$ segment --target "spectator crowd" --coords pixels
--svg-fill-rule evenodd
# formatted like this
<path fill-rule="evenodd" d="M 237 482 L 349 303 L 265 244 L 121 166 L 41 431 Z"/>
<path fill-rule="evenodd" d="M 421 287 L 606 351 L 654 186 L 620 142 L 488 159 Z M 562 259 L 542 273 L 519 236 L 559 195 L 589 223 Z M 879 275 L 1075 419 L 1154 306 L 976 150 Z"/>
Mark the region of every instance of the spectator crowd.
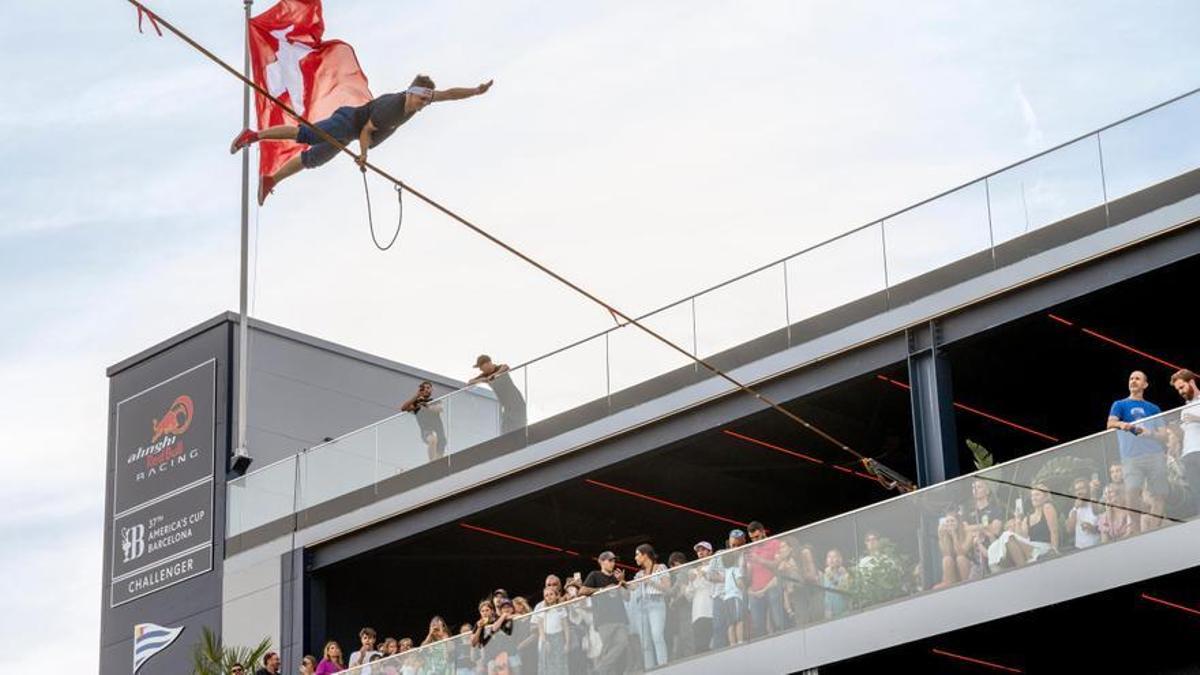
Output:
<path fill-rule="evenodd" d="M 372 627 L 361 628 L 356 647 L 346 658 L 336 640 L 325 644 L 318 658 L 306 656 L 300 670 L 305 675 L 323 675 L 357 667 L 365 675 L 564 675 L 641 672 L 704 653 L 834 618 L 857 609 L 924 591 L 949 587 L 1073 551 L 1123 539 L 1200 512 L 1200 390 L 1195 373 L 1181 369 L 1169 381 L 1185 404 L 1176 414 L 1159 418 L 1160 409 L 1144 397 L 1150 382 L 1137 370 L 1128 379 L 1129 396 L 1111 404 L 1107 424 L 1117 443 L 1111 463 L 1065 481 L 1035 480 L 1031 485 L 1000 479 L 1004 469 L 981 472 L 970 480 L 970 495 L 960 504 L 944 504 L 935 512 L 922 515 L 916 532 L 891 532 L 906 544 L 905 551 L 937 551 L 918 563 L 880 531 L 868 530 L 850 560 L 839 547 L 819 548 L 803 540 L 806 530 L 771 538 L 762 522 L 728 532 L 719 549 L 706 540 L 696 541 L 690 553 L 672 552 L 663 560 L 652 545 L 644 542 L 632 551 L 632 565 L 622 563 L 613 551 L 601 552 L 591 572 L 545 576 L 540 597 L 512 596 L 500 587 L 478 602 L 475 618 L 454 628 L 438 615 L 431 619 L 423 639 L 380 637 Z M 1182 498 L 1167 505 L 1172 486 L 1183 486 Z"/>

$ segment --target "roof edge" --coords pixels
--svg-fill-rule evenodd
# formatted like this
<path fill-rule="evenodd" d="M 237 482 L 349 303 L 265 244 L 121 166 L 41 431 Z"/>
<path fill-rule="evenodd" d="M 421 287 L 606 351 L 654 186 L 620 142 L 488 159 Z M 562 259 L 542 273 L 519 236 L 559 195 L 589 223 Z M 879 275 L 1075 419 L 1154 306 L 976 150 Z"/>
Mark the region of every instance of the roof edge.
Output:
<path fill-rule="evenodd" d="M 426 379 L 457 389 L 467 386 L 465 382 L 360 350 L 257 319 L 251 318 L 248 324 L 252 330 L 285 339 L 378 367 Z M 176 346 L 200 334 L 226 323 L 240 325 L 240 315 L 232 311 L 226 311 L 180 332 L 106 368 L 106 376 L 110 378 Z"/>

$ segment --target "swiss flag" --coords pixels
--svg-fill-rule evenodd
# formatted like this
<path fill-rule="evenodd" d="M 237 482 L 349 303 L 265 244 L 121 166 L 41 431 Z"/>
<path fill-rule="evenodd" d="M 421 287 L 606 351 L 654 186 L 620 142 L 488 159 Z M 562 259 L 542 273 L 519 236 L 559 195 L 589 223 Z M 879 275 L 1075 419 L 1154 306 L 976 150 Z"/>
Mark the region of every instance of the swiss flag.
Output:
<path fill-rule="evenodd" d="M 372 100 L 367 80 L 350 45 L 338 40 L 323 40 L 324 25 L 320 0 L 281 0 L 277 4 L 250 20 L 249 30 L 251 63 L 255 82 L 309 120 L 315 122 L 328 117 L 340 106 L 357 106 Z M 260 144 L 260 175 L 271 175 L 284 163 L 301 152 L 306 147 L 293 142 L 269 141 Z M 256 94 L 256 110 L 259 130 L 282 124 L 297 124 L 296 120 L 261 94 Z"/>

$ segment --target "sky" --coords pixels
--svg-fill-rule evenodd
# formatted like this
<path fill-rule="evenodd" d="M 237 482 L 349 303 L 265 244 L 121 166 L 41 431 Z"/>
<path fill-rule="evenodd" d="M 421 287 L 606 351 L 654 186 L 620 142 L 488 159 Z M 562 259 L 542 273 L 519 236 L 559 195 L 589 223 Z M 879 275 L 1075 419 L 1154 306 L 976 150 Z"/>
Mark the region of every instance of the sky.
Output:
<path fill-rule="evenodd" d="M 403 88 L 420 71 L 444 87 L 496 82 L 485 97 L 432 106 L 403 127 L 370 159 L 629 313 L 646 312 L 1200 85 L 1200 45 L 1194 37 L 1200 6 L 1189 2 L 706 2 L 605 2 L 329 0 L 325 5 L 326 36 L 351 42 L 376 94 Z M 27 580 L 6 589 L 0 629 L 9 646 L 0 656 L 4 672 L 16 672 L 62 653 L 65 637 L 85 662 L 98 652 L 107 396 L 105 367 L 237 304 L 240 162 L 226 151 L 241 122 L 240 84 L 173 38 L 137 33 L 134 9 L 123 2 L 47 3 L 0 0 L 0 60 L 10 66 L 0 101 L 0 309 L 10 321 L 0 336 L 0 578 Z M 263 209 L 253 209 L 252 315 L 261 319 L 460 379 L 480 350 L 516 364 L 606 327 L 610 316 L 415 200 L 408 199 L 399 243 L 385 254 L 370 245 L 359 175 L 347 157 L 281 185 Z M 241 1 L 152 0 L 148 5 L 229 61 L 241 63 Z M 395 222 L 390 187 L 372 181 L 377 221 L 385 229 Z M 862 271 L 814 281 L 813 293 L 836 293 Z"/>

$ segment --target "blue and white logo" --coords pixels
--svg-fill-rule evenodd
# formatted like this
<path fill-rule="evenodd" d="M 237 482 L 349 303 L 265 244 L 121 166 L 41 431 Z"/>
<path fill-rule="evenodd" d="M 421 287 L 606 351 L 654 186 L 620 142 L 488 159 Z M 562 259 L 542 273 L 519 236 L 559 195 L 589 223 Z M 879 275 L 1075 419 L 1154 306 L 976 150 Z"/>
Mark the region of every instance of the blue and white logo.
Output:
<path fill-rule="evenodd" d="M 139 669 L 148 660 L 171 645 L 183 631 L 185 627 L 169 628 L 150 623 L 134 625 L 133 658 L 133 671 L 135 675 Z"/>

